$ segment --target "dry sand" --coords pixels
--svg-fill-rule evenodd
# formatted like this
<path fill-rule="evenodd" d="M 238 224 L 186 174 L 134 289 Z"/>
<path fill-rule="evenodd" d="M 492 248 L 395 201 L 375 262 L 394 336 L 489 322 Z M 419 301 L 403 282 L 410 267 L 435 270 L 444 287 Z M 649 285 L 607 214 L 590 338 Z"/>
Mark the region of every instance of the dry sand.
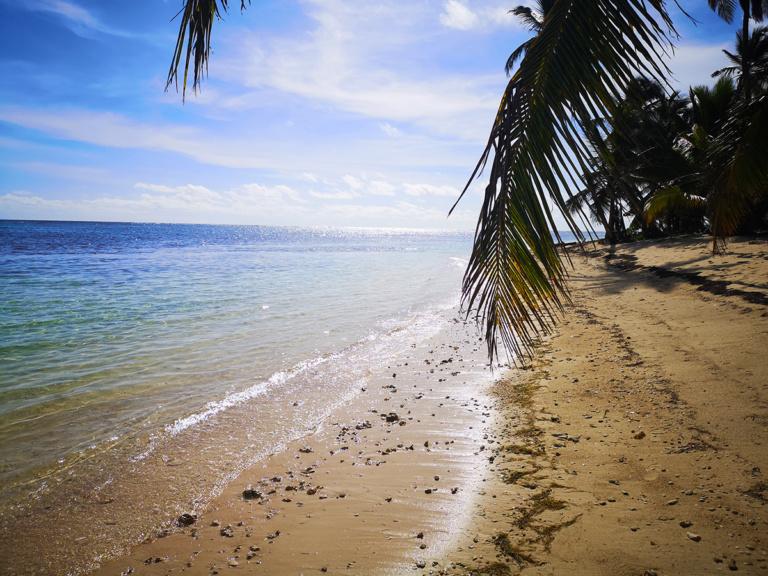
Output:
<path fill-rule="evenodd" d="M 703 575 L 734 571 L 743 574 L 767 574 L 768 542 L 768 342 L 768 242 L 732 239 L 725 255 L 711 257 L 707 238 L 626 245 L 574 257 L 572 280 L 574 306 L 568 310 L 555 335 L 543 344 L 539 355 L 522 374 L 505 379 L 496 389 L 503 421 L 510 422 L 498 429 L 493 457 L 494 479 L 481 499 L 475 548 L 452 553 L 451 560 L 476 569 L 450 573 L 570 575 Z M 478 570 L 478 555 L 493 563 Z M 517 421 L 522 406 L 524 423 Z"/>
<path fill-rule="evenodd" d="M 481 342 L 458 321 L 436 340 L 393 362 L 392 374 L 379 375 L 357 399 L 310 436 L 241 474 L 194 524 L 135 547 L 130 554 L 105 564 L 95 574 L 238 574 L 446 574 L 649 575 L 738 573 L 768 575 L 768 477 L 768 243 L 733 239 L 725 255 L 711 257 L 707 237 L 596 249 L 574 257 L 573 300 L 555 334 L 542 343 L 539 356 L 489 389 Z"/>

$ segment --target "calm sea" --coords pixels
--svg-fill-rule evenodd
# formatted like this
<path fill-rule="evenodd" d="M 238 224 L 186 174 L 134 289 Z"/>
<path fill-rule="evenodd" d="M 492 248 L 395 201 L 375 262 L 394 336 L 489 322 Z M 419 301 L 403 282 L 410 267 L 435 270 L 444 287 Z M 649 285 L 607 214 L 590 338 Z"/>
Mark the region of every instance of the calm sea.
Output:
<path fill-rule="evenodd" d="M 16 221 L 0 221 L 0 483 L 4 491 L 37 490 L 41 483 L 78 463 L 111 456 L 140 459 L 166 437 L 187 433 L 232 407 L 277 395 L 303 397 L 318 386 L 307 374 L 332 360 L 337 373 L 348 373 L 346 362 L 382 353 L 381 346 L 402 347 L 413 339 L 396 337 L 403 329 L 428 334 L 439 326 L 438 311 L 457 306 L 461 276 L 471 247 L 471 235 L 462 232 L 240 226 Z M 313 425 L 311 413 L 303 422 L 275 423 L 274 443 L 282 442 Z M 355 386 L 354 378 L 335 383 L 324 381 L 331 399 L 343 399 Z"/>

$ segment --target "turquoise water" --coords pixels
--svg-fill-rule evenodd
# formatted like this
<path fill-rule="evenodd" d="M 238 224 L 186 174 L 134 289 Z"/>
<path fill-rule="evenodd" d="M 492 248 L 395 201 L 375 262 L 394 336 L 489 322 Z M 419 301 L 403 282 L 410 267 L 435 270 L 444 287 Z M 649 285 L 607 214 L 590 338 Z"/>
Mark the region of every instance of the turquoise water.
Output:
<path fill-rule="evenodd" d="M 297 376 L 332 357 L 338 373 L 345 373 L 345 359 L 406 327 L 438 322 L 432 312 L 456 306 L 462 272 L 471 247 L 471 236 L 461 232 L 279 228 L 273 227 L 58 222 L 0 221 L 0 483 L 6 489 L 28 486 L 30 491 L 75 461 L 89 460 L 92 454 L 119 454 L 121 458 L 141 458 L 162 438 L 189 432 L 233 407 L 273 394 L 302 396 L 311 387 L 324 386 Z M 340 398 L 354 383 L 350 381 L 333 395 Z"/>

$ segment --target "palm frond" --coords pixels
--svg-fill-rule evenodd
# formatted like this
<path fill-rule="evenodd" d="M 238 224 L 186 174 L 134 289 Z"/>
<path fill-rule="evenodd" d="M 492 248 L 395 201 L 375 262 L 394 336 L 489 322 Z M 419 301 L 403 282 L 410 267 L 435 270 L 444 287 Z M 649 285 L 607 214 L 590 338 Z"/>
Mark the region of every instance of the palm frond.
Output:
<path fill-rule="evenodd" d="M 732 235 L 758 196 L 768 193 L 768 165 L 765 160 L 765 152 L 768 148 L 768 92 L 748 103 L 740 103 L 736 108 L 731 120 L 724 128 L 712 147 L 707 199 L 709 215 L 713 236 L 713 252 L 718 251 L 727 236 Z"/>
<path fill-rule="evenodd" d="M 559 213 L 578 240 L 584 238 L 574 218 L 569 214 L 565 202 L 570 187 L 582 188 L 581 175 L 588 170 L 589 150 L 578 127 L 592 118 L 609 117 L 608 102 L 621 98 L 632 78 L 638 74 L 663 79 L 670 71 L 660 62 L 674 29 L 662 0 L 559 0 L 552 5 L 541 32 L 534 38 L 518 69 L 506 88 L 486 147 L 462 196 L 473 179 L 489 164 L 489 179 L 477 227 L 474 245 L 463 286 L 464 303 L 479 322 L 483 322 L 491 359 L 498 354 L 497 341 L 508 351 L 518 354 L 531 349 L 539 335 L 548 332 L 569 296 L 566 284 L 567 272 L 562 258 L 554 243 L 561 240 L 555 224 L 554 213 Z"/>
<path fill-rule="evenodd" d="M 166 89 L 175 83 L 178 90 L 178 71 L 182 57 L 186 51 L 182 88 L 183 98 L 185 99 L 190 63 L 193 69 L 193 90 L 197 89 L 203 77 L 207 72 L 211 46 L 210 41 L 214 19 L 221 19 L 221 10 L 228 13 L 228 0 L 186 0 L 184 6 L 176 17 L 180 17 L 180 26 L 176 44 L 167 80 Z M 245 0 L 241 0 L 241 10 L 246 9 Z"/>
<path fill-rule="evenodd" d="M 704 207 L 706 203 L 706 198 L 699 195 L 685 193 L 679 186 L 665 186 L 656 192 L 647 203 L 644 215 L 648 223 L 660 216 L 662 213 L 681 208 L 685 209 L 698 208 Z"/>
<path fill-rule="evenodd" d="M 736 12 L 737 3 L 736 0 L 708 0 L 708 5 L 711 10 L 715 11 L 720 18 L 729 24 L 733 23 L 734 16 Z"/>
<path fill-rule="evenodd" d="M 514 67 L 515 63 L 522 58 L 525 54 L 528 48 L 531 44 L 533 40 L 528 40 L 522 44 L 511 53 L 509 57 L 505 66 L 505 72 L 509 75 Z"/>
<path fill-rule="evenodd" d="M 515 15 L 524 25 L 528 27 L 529 31 L 537 32 L 541 29 L 543 17 L 540 13 L 527 6 L 518 6 L 509 11 L 509 12 Z"/>

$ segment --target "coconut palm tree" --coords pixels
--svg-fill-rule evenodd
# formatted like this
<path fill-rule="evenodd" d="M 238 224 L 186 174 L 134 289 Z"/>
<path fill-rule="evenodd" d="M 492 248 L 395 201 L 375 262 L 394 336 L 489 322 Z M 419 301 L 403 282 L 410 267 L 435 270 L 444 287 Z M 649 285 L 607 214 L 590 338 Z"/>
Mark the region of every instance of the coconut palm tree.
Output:
<path fill-rule="evenodd" d="M 734 54 L 724 49 L 723 51 L 733 65 L 718 70 L 713 73 L 712 77 L 718 78 L 723 76 L 736 79 L 740 91 L 745 92 L 748 88 L 750 93 L 765 91 L 768 87 L 768 27 L 760 26 L 754 29 L 745 42 L 742 30 L 737 32 L 736 49 Z M 748 78 L 743 77 L 744 64 L 747 60 L 750 73 Z M 750 84 L 745 86 L 745 80 Z"/>
<path fill-rule="evenodd" d="M 621 99 L 635 75 L 664 78 L 667 72 L 660 58 L 674 29 L 662 1 L 620 0 L 558 0 L 550 7 L 541 29 L 529 45 L 504 94 L 486 148 L 469 182 L 488 168 L 487 182 L 473 250 L 464 281 L 464 303 L 484 325 L 491 358 L 497 353 L 497 338 L 506 349 L 518 353 L 529 351 L 539 334 L 548 332 L 568 297 L 566 263 L 554 244 L 561 239 L 556 229 L 555 213 L 559 213 L 576 237 L 583 238 L 580 227 L 565 205 L 571 189 L 581 188 L 581 175 L 589 170 L 590 150 L 579 128 L 595 118 L 610 118 L 609 102 Z"/>
<path fill-rule="evenodd" d="M 648 198 L 645 213 L 646 222 L 672 220 L 675 229 L 667 230 L 674 232 L 691 232 L 704 227 L 707 210 L 710 206 L 706 196 L 706 184 L 705 179 L 713 151 L 713 144 L 730 117 L 731 109 L 736 99 L 736 90 L 731 79 L 723 77 L 713 87 L 699 86 L 689 89 L 689 99 L 691 106 L 690 124 L 676 142 L 676 147 L 684 164 L 678 176 L 666 182 Z"/>
<path fill-rule="evenodd" d="M 741 38 L 750 38 L 749 29 L 749 21 L 751 17 L 756 22 L 762 22 L 766 14 L 768 14 L 768 0 L 737 0 L 742 12 L 742 17 Z M 736 0 L 708 0 L 708 4 L 711 9 L 716 12 L 719 17 L 730 24 L 733 22 L 736 10 Z M 751 99 L 751 63 L 749 59 L 743 59 L 741 63 L 741 70 L 742 82 L 744 86 L 744 98 L 748 103 Z"/>
<path fill-rule="evenodd" d="M 555 0 L 535 0 L 535 9 L 528 6 L 518 6 L 510 10 L 530 31 L 538 35 L 543 28 L 546 17 L 549 11 L 554 4 Z M 533 42 L 535 37 L 528 40 L 515 49 L 509 57 L 506 64 L 505 69 L 508 75 L 514 67 L 515 63 L 523 57 Z"/>
<path fill-rule="evenodd" d="M 661 234 L 654 220 L 645 219 L 645 206 L 648 199 L 673 180 L 688 172 L 688 165 L 677 145 L 680 136 L 688 132 L 689 102 L 677 92 L 667 93 L 660 83 L 640 77 L 633 80 L 623 98 L 611 103 L 612 115 L 610 119 L 584 126 L 585 137 L 593 150 L 592 170 L 584 175 L 585 187 L 567 204 L 571 212 L 585 205 L 606 231 L 605 239 L 612 243 L 628 240 L 630 233 L 625 226 L 625 218 L 630 218 L 630 231 L 647 237 Z"/>

